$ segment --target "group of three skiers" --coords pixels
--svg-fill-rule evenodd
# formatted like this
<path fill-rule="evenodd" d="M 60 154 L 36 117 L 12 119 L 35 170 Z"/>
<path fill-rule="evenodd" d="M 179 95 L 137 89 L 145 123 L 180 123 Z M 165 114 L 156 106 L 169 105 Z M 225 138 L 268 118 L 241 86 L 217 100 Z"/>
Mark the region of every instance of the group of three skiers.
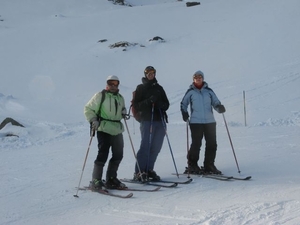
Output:
<path fill-rule="evenodd" d="M 118 168 L 123 157 L 124 140 L 122 135 L 124 128 L 121 120 L 126 118 L 128 115 L 126 111 L 124 98 L 119 92 L 118 87 L 120 83 L 118 76 L 108 76 L 105 90 L 94 95 L 84 107 L 84 113 L 87 120 L 91 125 L 92 135 L 96 134 L 98 142 L 98 153 L 94 165 L 90 187 L 93 189 L 118 189 L 127 187 L 117 177 Z M 203 172 L 210 173 L 221 174 L 214 164 L 217 149 L 216 132 L 216 123 L 212 109 L 213 108 L 220 113 L 225 113 L 225 108 L 221 103 L 213 91 L 204 80 L 204 75 L 202 71 L 198 71 L 193 74 L 193 82 L 188 89 L 183 98 L 180 105 L 183 120 L 188 123 L 191 131 L 192 142 L 187 155 L 188 163 L 187 172 L 199 174 Z M 142 79 L 142 84 L 138 85 L 135 91 L 135 96 L 132 103 L 135 110 L 139 111 L 140 117 L 140 122 L 141 142 L 140 147 L 136 155 L 136 161 L 133 179 L 142 182 L 148 180 L 159 181 L 160 178 L 154 170 L 154 165 L 163 144 L 164 137 L 166 133 L 167 111 L 170 104 L 166 94 L 162 86 L 158 84 L 156 77 L 156 72 L 155 68 L 151 66 L 147 66 L 144 71 L 144 76 Z M 199 155 L 203 137 L 204 137 L 206 142 L 203 169 L 198 166 Z M 108 157 L 110 147 L 112 154 L 107 167 L 105 183 L 102 179 L 103 169 Z M 188 112 L 188 106 L 190 106 L 191 116 Z"/>

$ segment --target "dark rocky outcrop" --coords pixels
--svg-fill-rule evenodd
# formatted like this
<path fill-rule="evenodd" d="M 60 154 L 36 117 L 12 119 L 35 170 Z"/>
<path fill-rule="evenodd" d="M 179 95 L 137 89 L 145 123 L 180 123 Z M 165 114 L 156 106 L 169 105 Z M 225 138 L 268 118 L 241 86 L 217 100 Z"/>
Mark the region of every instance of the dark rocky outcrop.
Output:
<path fill-rule="evenodd" d="M 186 2 L 186 6 L 189 7 L 193 6 L 200 5 L 200 2 Z"/>
<path fill-rule="evenodd" d="M 7 117 L 8 118 L 4 119 L 0 125 L 0 130 L 4 127 L 5 127 L 6 124 L 11 123 L 13 125 L 17 126 L 24 127 L 24 126 L 15 120 L 11 118 Z"/>

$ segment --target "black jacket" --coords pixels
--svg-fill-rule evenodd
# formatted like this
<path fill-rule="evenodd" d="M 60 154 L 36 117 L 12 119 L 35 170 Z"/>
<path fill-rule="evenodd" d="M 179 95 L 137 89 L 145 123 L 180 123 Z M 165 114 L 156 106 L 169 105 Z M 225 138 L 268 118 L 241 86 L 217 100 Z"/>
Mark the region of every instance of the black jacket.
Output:
<path fill-rule="evenodd" d="M 134 106 L 137 111 L 141 112 L 141 120 L 144 121 L 151 121 L 152 111 L 152 107 L 154 103 L 153 121 L 161 121 L 161 117 L 163 116 L 167 122 L 167 116 L 166 111 L 168 110 L 169 106 L 169 101 L 164 90 L 162 86 L 158 84 L 158 83 L 155 77 L 153 80 L 149 80 L 143 76 L 142 80 L 142 84 L 138 85 L 135 92 L 135 97 L 133 102 Z"/>

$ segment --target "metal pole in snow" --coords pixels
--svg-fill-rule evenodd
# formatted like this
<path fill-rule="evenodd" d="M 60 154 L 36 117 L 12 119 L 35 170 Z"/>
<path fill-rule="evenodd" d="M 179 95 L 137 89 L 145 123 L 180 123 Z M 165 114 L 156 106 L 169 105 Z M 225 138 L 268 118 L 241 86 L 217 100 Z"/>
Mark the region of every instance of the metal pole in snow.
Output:
<path fill-rule="evenodd" d="M 243 95 L 244 105 L 244 120 L 245 126 L 247 126 L 246 117 L 246 106 L 245 95 L 245 91 L 243 91 Z"/>

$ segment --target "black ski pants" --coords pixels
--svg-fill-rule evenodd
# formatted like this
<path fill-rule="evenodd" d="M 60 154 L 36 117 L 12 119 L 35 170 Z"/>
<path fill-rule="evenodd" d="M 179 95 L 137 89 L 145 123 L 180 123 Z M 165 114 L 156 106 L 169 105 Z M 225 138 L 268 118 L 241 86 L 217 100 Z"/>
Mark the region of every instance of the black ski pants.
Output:
<path fill-rule="evenodd" d="M 214 162 L 216 155 L 217 148 L 216 133 L 216 123 L 209 123 L 207 124 L 190 124 L 190 126 L 192 142 L 187 156 L 189 165 L 190 164 L 197 164 L 200 156 L 200 151 L 202 144 L 202 140 L 204 136 L 206 144 L 205 146 L 204 165 L 214 163 Z"/>
<path fill-rule="evenodd" d="M 112 177 L 117 177 L 117 171 L 120 163 L 123 157 L 123 154 L 124 142 L 122 133 L 117 135 L 112 135 L 103 132 L 97 131 L 98 147 L 98 154 L 96 159 L 94 163 L 99 166 L 103 168 L 108 158 L 109 153 L 109 149 L 111 148 L 112 154 L 107 168 L 106 179 L 108 179 Z"/>

